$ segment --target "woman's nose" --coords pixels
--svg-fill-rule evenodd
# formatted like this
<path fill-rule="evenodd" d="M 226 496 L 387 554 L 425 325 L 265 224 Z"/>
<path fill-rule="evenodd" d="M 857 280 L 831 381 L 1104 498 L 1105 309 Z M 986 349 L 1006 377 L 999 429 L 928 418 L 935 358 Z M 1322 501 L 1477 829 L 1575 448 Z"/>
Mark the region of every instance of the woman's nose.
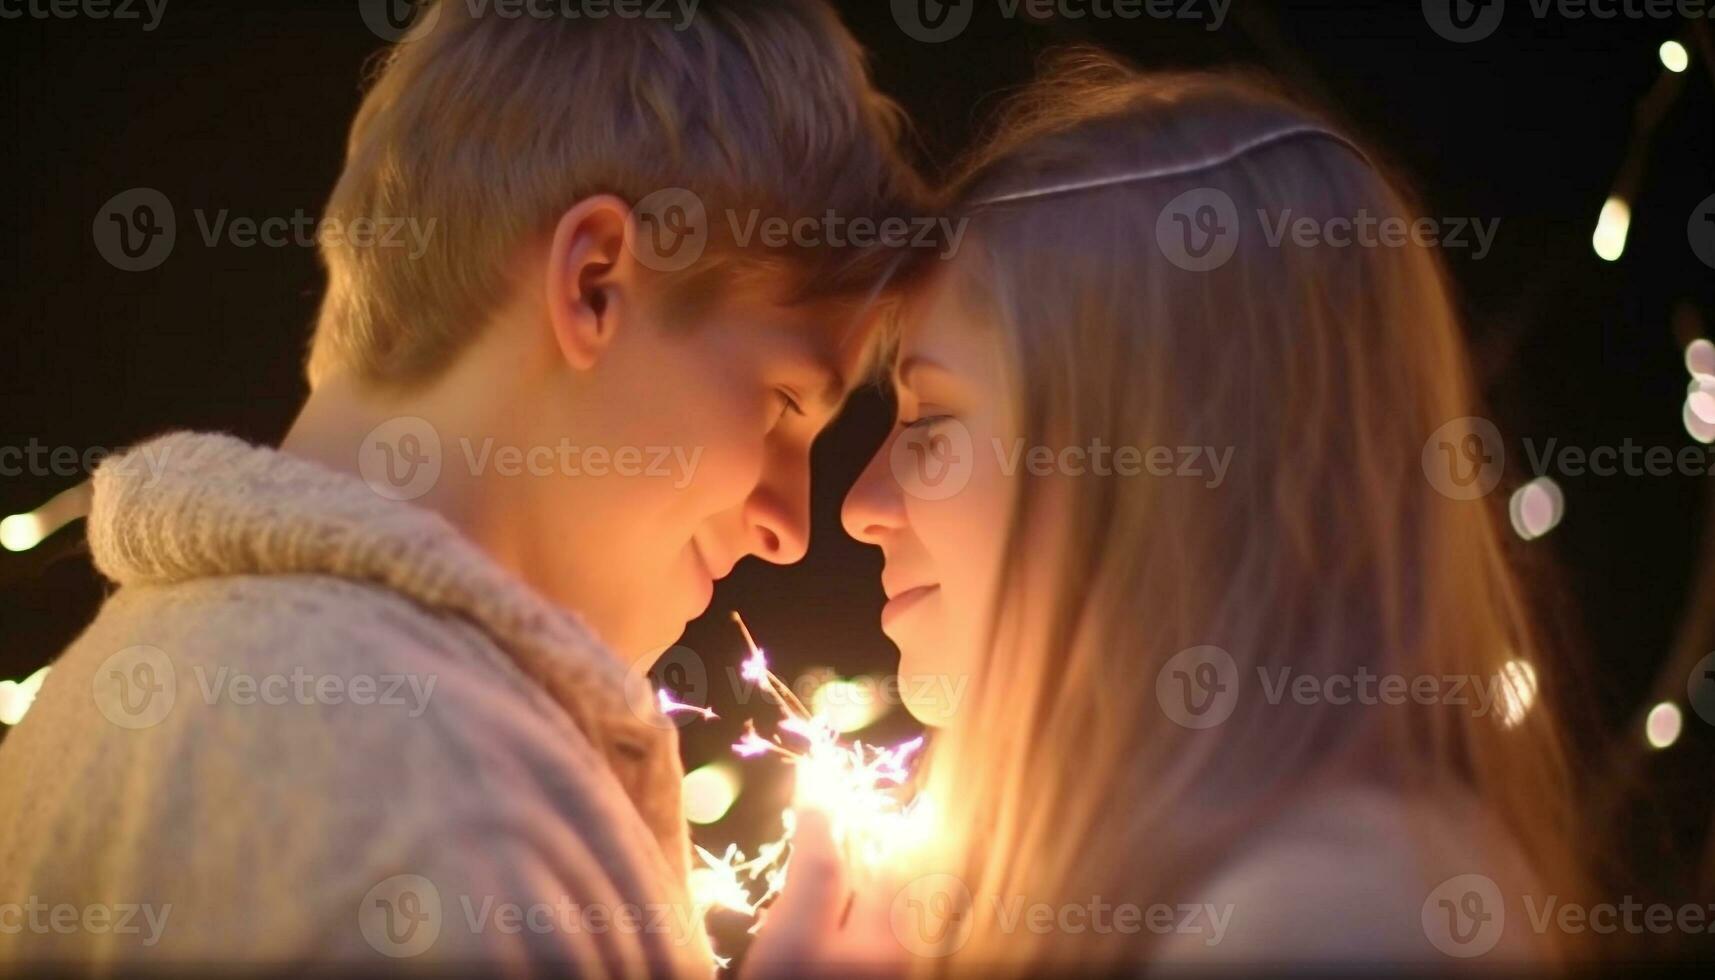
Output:
<path fill-rule="evenodd" d="M 842 525 L 850 537 L 865 543 L 879 545 L 888 532 L 903 527 L 906 522 L 902 490 L 891 469 L 889 455 L 900 430 L 895 429 L 875 453 L 846 496 L 841 513 Z"/>

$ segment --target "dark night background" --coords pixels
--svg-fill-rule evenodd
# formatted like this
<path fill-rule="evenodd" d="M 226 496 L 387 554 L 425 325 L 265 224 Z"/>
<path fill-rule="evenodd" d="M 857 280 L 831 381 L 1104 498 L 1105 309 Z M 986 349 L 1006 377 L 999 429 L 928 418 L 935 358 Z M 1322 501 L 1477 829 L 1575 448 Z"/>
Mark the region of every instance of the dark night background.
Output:
<path fill-rule="evenodd" d="M 1683 344 L 1715 320 L 1715 274 L 1687 246 L 1687 219 L 1715 189 L 1715 48 L 1699 49 L 1681 20 L 1536 18 L 1517 0 L 1494 37 L 1459 45 L 1434 34 L 1416 1 L 1235 2 L 1221 30 L 1168 20 L 1007 20 L 986 0 L 962 37 L 934 46 L 909 39 L 883 0 L 839 3 L 873 58 L 878 82 L 916 118 L 922 162 L 933 173 L 959 150 L 997 92 L 1027 80 L 1038 52 L 1059 42 L 1096 41 L 1149 68 L 1239 63 L 1268 67 L 1323 98 L 1416 182 L 1430 215 L 1501 219 L 1492 253 L 1449 252 L 1491 413 L 1508 440 L 1508 488 L 1529 478 L 1523 438 L 1584 445 L 1685 445 Z M 170 1 L 159 27 L 86 19 L 0 19 L 0 185 L 6 193 L 0 259 L 0 446 L 121 446 L 170 428 L 222 429 L 265 443 L 283 435 L 305 391 L 299 361 L 324 281 L 312 248 L 205 246 L 192 209 L 258 218 L 318 215 L 338 172 L 365 62 L 383 46 L 350 3 Z M 1638 894 L 1710 898 L 1695 880 L 1715 802 L 1709 775 L 1715 732 L 1687 707 L 1683 737 L 1663 753 L 1644 752 L 1641 713 L 1657 700 L 1685 701 L 1685 670 L 1715 644 L 1703 567 L 1712 482 L 1710 477 L 1562 477 L 1567 517 L 1547 538 L 1518 546 L 1566 648 L 1591 661 L 1589 712 L 1580 723 L 1593 814 L 1620 800 L 1621 833 L 1591 849 L 1632 874 Z M 786 677 L 823 664 L 845 674 L 889 671 L 895 653 L 877 629 L 879 553 L 843 537 L 837 503 L 885 432 L 889 406 L 866 391 L 818 445 L 812 552 L 799 567 L 741 564 L 683 640 L 709 664 L 716 710 L 723 708 L 742 647 L 726 616 L 740 608 Z M 0 553 L 0 677 L 19 679 L 48 661 L 79 631 L 104 594 L 72 526 L 30 553 Z M 1664 72 L 1655 51 L 1669 37 L 1686 38 L 1693 64 L 1648 146 L 1627 252 L 1616 264 L 1597 258 L 1589 237 L 1631 143 L 1635 107 Z M 161 189 L 178 209 L 179 243 L 165 264 L 144 273 L 117 271 L 96 252 L 90 227 L 112 195 L 139 186 Z M 744 764 L 748 788 L 726 824 L 697 832 L 709 844 L 761 829 L 786 792 L 761 761 Z M 0 515 L 28 510 L 77 479 L 30 474 L 0 478 Z M 737 723 L 728 720 L 685 729 L 687 768 L 725 756 Z M 898 711 L 865 734 L 888 738 L 911 727 Z"/>

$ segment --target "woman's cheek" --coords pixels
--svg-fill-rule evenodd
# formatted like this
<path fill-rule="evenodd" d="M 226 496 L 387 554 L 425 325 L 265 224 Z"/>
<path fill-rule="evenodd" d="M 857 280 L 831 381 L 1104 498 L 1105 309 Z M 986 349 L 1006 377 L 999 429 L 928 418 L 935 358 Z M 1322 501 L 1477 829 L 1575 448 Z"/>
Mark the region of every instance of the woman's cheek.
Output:
<path fill-rule="evenodd" d="M 941 587 L 940 619 L 947 656 L 961 661 L 974 659 L 976 646 L 987 632 L 992 619 L 992 595 L 999 576 L 1011 498 L 1010 481 L 990 459 L 985 466 L 980 452 L 970 480 L 960 493 L 946 500 L 909 502 L 913 527 L 931 558 Z"/>

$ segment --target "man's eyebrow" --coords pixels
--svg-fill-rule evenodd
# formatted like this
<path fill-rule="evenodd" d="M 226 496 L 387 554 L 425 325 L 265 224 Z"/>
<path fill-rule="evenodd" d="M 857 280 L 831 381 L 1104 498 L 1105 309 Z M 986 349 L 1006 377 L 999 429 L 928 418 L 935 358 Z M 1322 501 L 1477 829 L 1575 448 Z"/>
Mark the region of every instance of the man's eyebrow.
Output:
<path fill-rule="evenodd" d="M 847 381 L 836 366 L 829 362 L 817 360 L 815 368 L 822 379 L 814 398 L 819 408 L 825 413 L 831 415 L 837 413 L 842 406 L 850 391 Z"/>

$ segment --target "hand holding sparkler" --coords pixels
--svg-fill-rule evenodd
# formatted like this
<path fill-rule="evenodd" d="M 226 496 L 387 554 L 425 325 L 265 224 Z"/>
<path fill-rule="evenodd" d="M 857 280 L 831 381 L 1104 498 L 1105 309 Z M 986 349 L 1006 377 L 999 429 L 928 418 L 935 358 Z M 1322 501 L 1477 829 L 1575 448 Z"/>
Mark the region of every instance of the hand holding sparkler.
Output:
<path fill-rule="evenodd" d="M 779 895 L 764 913 L 758 938 L 752 946 L 743 968 L 746 980 L 832 976 L 899 977 L 908 971 L 905 949 L 891 933 L 891 898 L 898 890 L 885 882 L 886 874 L 853 874 L 835 844 L 830 816 L 812 807 L 795 809 L 796 826 L 793 838 L 792 873 Z"/>
<path fill-rule="evenodd" d="M 850 920 L 853 890 L 881 873 L 884 864 L 924 842 L 930 831 L 932 812 L 925 796 L 904 800 L 910 759 L 923 743 L 921 736 L 891 748 L 842 743 L 835 728 L 825 719 L 809 711 L 782 680 L 770 671 L 763 653 L 737 613 L 733 614 L 749 650 L 740 672 L 782 711 L 778 735 L 765 739 L 747 719 L 743 737 L 732 748 L 743 757 L 773 754 L 792 764 L 795 776 L 795 807 L 782 812 L 783 836 L 760 847 L 755 857 L 747 857 L 732 844 L 720 856 L 699 847 L 695 850 L 705 866 L 692 871 L 693 896 L 701 909 L 725 908 L 754 918 L 786 888 L 789 861 L 801 869 L 794 877 L 815 882 L 792 901 L 793 911 L 782 909 L 791 935 L 807 935 L 824 925 L 827 888 L 837 888 L 841 918 Z M 763 881 L 763 894 L 753 900 L 746 882 Z M 798 838 L 800 817 L 813 822 Z M 797 940 L 778 940 L 789 947 Z M 673 702 L 663 696 L 664 709 Z"/>

